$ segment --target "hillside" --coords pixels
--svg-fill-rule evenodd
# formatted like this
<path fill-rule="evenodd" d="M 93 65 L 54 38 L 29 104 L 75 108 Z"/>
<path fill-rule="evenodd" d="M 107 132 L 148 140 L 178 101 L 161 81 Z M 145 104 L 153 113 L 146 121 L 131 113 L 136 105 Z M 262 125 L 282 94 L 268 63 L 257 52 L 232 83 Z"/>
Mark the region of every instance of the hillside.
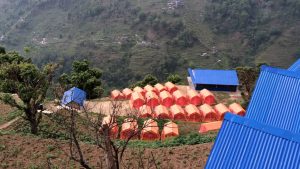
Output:
<path fill-rule="evenodd" d="M 267 0 L 253 1 L 247 0 L 243 1 L 235 0 L 183 0 L 179 1 L 171 0 L 152 0 L 146 1 L 136 0 L 7 0 L 1 0 L 0 5 L 0 23 L 0 44 L 11 50 L 23 51 L 24 48 L 31 49 L 23 55 L 32 57 L 35 63 L 41 65 L 47 62 L 57 62 L 61 64 L 61 71 L 69 71 L 72 60 L 86 58 L 92 62 L 94 66 L 101 68 L 104 73 L 104 79 L 106 87 L 124 87 L 136 80 L 140 80 L 146 73 L 151 73 L 163 80 L 170 73 L 178 73 L 185 76 L 187 67 L 222 68 L 234 68 L 241 65 L 253 65 L 257 62 L 266 62 L 275 66 L 286 67 L 296 59 L 295 54 L 300 52 L 299 43 L 300 39 L 299 22 L 299 0 L 292 0 L 288 2 L 281 0 L 273 2 Z"/>

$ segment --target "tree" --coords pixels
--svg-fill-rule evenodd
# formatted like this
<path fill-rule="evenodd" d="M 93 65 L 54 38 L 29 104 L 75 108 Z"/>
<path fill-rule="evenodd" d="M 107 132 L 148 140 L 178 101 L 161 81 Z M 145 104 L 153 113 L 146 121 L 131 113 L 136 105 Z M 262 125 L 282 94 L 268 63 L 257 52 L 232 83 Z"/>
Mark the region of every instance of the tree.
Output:
<path fill-rule="evenodd" d="M 15 52 L 0 55 L 0 91 L 7 94 L 2 95 L 0 99 L 6 103 L 12 106 L 17 108 L 25 113 L 25 119 L 30 123 L 31 129 L 32 134 L 38 134 L 38 126 L 40 122 L 42 117 L 42 113 L 38 110 L 40 106 L 44 101 L 48 89 L 52 81 L 54 74 L 57 65 L 53 64 L 48 64 L 42 69 L 37 68 L 30 60 L 26 60 Z M 18 99 L 11 94 L 17 94 Z"/>
<path fill-rule="evenodd" d="M 112 101 L 109 104 L 108 108 L 101 107 L 101 105 L 85 105 L 82 112 L 79 112 L 73 109 L 63 109 L 53 117 L 53 121 L 55 122 L 67 133 L 69 141 L 69 154 L 71 159 L 77 162 L 84 168 L 88 169 L 92 168 L 86 159 L 80 143 L 80 138 L 79 125 L 82 124 L 81 128 L 84 128 L 85 133 L 89 133 L 92 135 L 92 139 L 100 152 L 104 151 L 106 160 L 106 168 L 111 169 L 119 169 L 120 167 L 126 165 L 122 163 L 125 151 L 128 147 L 129 141 L 139 136 L 144 128 L 148 127 L 153 123 L 142 122 L 140 116 L 138 112 L 134 110 L 124 108 L 122 102 Z M 115 128 L 119 129 L 120 124 L 117 123 L 131 123 L 132 130 L 126 133 L 126 137 L 121 140 L 115 139 L 120 137 L 120 132 L 113 132 Z M 89 111 L 89 107 L 99 107 L 99 110 L 95 113 Z M 128 169 L 132 166 L 127 166 Z"/>
<path fill-rule="evenodd" d="M 260 66 L 255 66 L 257 67 L 238 67 L 236 68 L 238 75 L 240 83 L 239 89 L 241 92 L 243 98 L 245 102 L 244 108 L 245 106 L 246 108 L 251 98 L 253 90 L 255 86 L 255 84 L 260 72 Z"/>
<path fill-rule="evenodd" d="M 169 81 L 175 84 L 177 84 L 181 82 L 182 80 L 182 78 L 177 74 L 171 74 L 167 77 L 167 81 Z"/>
<path fill-rule="evenodd" d="M 150 74 L 149 74 L 145 76 L 142 81 L 139 81 L 132 85 L 131 87 L 140 86 L 140 87 L 144 87 L 149 84 L 150 85 L 154 86 L 154 85 L 158 83 L 158 79 L 154 76 Z"/>
<path fill-rule="evenodd" d="M 5 48 L 1 46 L 0 47 L 0 54 L 5 54 L 6 52 Z"/>
<path fill-rule="evenodd" d="M 102 84 L 100 79 L 102 75 L 102 73 L 99 69 L 95 68 L 90 68 L 90 63 L 86 60 L 82 60 L 84 61 L 74 61 L 72 65 L 72 70 L 70 74 L 69 75 L 64 73 L 60 76 L 59 81 L 60 85 L 65 89 L 75 86 L 87 92 L 87 97 L 91 99 L 98 97 L 103 93 L 103 89 L 100 84 Z"/>

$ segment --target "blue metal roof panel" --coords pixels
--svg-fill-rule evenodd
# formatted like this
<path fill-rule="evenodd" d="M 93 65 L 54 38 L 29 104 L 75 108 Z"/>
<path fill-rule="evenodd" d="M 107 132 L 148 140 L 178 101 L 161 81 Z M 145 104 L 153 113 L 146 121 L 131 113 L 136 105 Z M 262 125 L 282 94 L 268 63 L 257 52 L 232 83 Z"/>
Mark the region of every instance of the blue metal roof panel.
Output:
<path fill-rule="evenodd" d="M 239 85 L 239 83 L 237 73 L 235 70 L 212 70 L 198 69 L 194 69 L 194 70 L 189 68 L 188 71 L 193 83 L 196 84 L 200 84 L 219 85 L 235 85 L 235 86 Z"/>
<path fill-rule="evenodd" d="M 298 59 L 295 63 L 288 68 L 288 70 L 293 71 L 300 71 L 300 59 Z"/>
<path fill-rule="evenodd" d="M 298 73 L 280 69 L 263 66 L 253 94 L 249 105 L 247 110 L 246 117 L 267 124 L 280 128 L 284 129 L 289 130 L 296 133 L 300 133 L 300 81 L 300 76 Z"/>
<path fill-rule="evenodd" d="M 221 128 L 205 167 L 207 169 L 215 169 L 219 168 L 226 169 L 256 169 L 260 168 L 267 169 L 271 169 L 300 168 L 300 154 L 298 153 L 300 150 L 300 138 L 299 134 L 295 134 L 285 130 L 269 126 L 254 120 L 227 113 L 224 120 Z"/>
<path fill-rule="evenodd" d="M 62 100 L 62 104 L 65 105 L 70 104 L 68 103 L 74 102 L 80 105 L 81 106 L 83 106 L 84 102 L 86 99 L 86 92 L 78 88 L 74 87 L 69 90 L 65 92 Z"/>

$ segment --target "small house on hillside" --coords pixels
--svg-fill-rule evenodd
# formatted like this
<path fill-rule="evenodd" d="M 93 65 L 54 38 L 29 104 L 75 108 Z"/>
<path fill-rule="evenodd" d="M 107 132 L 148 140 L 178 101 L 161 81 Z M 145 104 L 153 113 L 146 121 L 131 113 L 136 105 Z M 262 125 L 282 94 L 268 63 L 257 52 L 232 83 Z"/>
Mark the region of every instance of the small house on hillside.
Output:
<path fill-rule="evenodd" d="M 72 108 L 79 109 L 84 105 L 84 101 L 86 100 L 86 92 L 76 87 L 74 87 L 69 90 L 65 92 L 64 93 L 63 97 L 61 101 L 61 103 L 63 106 L 67 106 Z"/>
<path fill-rule="evenodd" d="M 190 78 L 190 86 L 197 90 L 207 89 L 213 91 L 229 91 L 234 92 L 236 91 L 239 84 L 237 73 L 235 70 L 216 70 L 196 69 L 190 69 L 189 67 L 188 71 Z"/>

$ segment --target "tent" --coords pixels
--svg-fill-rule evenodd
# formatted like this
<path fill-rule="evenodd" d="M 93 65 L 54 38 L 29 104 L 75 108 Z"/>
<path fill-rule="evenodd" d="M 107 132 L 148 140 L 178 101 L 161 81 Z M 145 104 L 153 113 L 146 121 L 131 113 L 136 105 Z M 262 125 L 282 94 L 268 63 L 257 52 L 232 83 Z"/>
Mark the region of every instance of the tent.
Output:
<path fill-rule="evenodd" d="M 166 89 L 171 93 L 172 93 L 177 90 L 178 90 L 177 86 L 170 82 L 166 82 L 165 85 Z"/>
<path fill-rule="evenodd" d="M 120 135 L 120 139 L 125 140 L 129 139 L 130 138 L 136 138 L 138 137 L 137 133 L 138 127 L 137 121 L 136 120 L 131 118 L 126 118 L 128 119 L 125 119 L 123 124 L 122 125 Z"/>
<path fill-rule="evenodd" d="M 170 115 L 172 119 L 177 120 L 185 121 L 186 119 L 186 114 L 184 110 L 181 106 L 174 104 L 176 105 L 172 105 L 170 108 Z"/>
<path fill-rule="evenodd" d="M 133 91 L 136 92 L 140 93 L 142 96 L 145 96 L 145 91 L 140 87 L 138 86 L 134 88 Z"/>
<path fill-rule="evenodd" d="M 169 107 L 174 104 L 174 100 L 171 94 L 167 91 L 162 91 L 159 95 L 162 106 L 163 105 L 167 107 Z"/>
<path fill-rule="evenodd" d="M 215 97 L 213 93 L 206 89 L 204 89 L 200 91 L 200 95 L 202 99 L 203 103 L 205 103 L 211 105 L 215 103 Z"/>
<path fill-rule="evenodd" d="M 157 95 L 155 95 L 157 94 L 151 91 L 147 91 L 149 92 L 146 92 L 145 96 L 146 102 L 147 105 L 153 108 L 153 107 L 157 107 L 155 106 L 159 105 L 159 99 Z"/>
<path fill-rule="evenodd" d="M 161 91 L 168 90 L 164 87 L 166 86 L 161 85 L 163 84 L 158 83 L 154 86 L 158 93 L 163 92 Z"/>
<path fill-rule="evenodd" d="M 103 118 L 102 123 L 102 129 L 106 127 L 107 127 L 111 130 L 109 130 L 109 134 L 112 139 L 116 139 L 118 135 L 119 128 L 115 120 L 115 118 L 114 120 L 111 116 L 107 116 Z M 100 131 L 103 132 L 103 130 Z"/>
<path fill-rule="evenodd" d="M 223 120 L 225 115 L 225 113 L 230 112 L 230 111 L 224 104 L 220 103 L 216 105 L 215 104 L 214 109 L 217 115 L 218 119 L 219 120 Z"/>
<path fill-rule="evenodd" d="M 140 115 L 138 116 L 141 118 L 145 118 L 154 117 L 154 115 L 150 106 L 146 105 L 144 105 L 140 107 L 139 110 Z"/>
<path fill-rule="evenodd" d="M 211 131 L 217 130 L 221 128 L 222 122 L 223 121 L 216 121 L 212 122 L 204 123 L 200 124 L 199 133 L 201 134 Z"/>
<path fill-rule="evenodd" d="M 133 108 L 136 108 L 137 109 L 143 105 L 144 105 L 145 101 L 143 96 L 138 92 L 133 92 L 131 98 L 131 100 L 130 100 L 132 104 Z"/>
<path fill-rule="evenodd" d="M 130 99 L 131 97 L 131 95 L 133 91 L 131 89 L 127 88 L 125 88 L 125 90 L 124 88 L 122 92 L 123 94 L 126 99 Z"/>
<path fill-rule="evenodd" d="M 218 117 L 216 113 L 213 108 L 209 105 L 208 104 L 204 104 L 200 106 L 199 109 L 202 114 L 203 114 L 204 118 L 204 122 L 208 122 L 215 121 L 219 118 Z"/>
<path fill-rule="evenodd" d="M 144 91 L 147 92 L 152 92 L 157 93 L 157 92 L 156 88 L 155 88 L 150 85 L 146 85 L 144 88 Z"/>
<path fill-rule="evenodd" d="M 86 99 L 86 92 L 78 88 L 74 87 L 65 92 L 64 93 L 63 97 L 61 101 L 62 105 L 67 106 L 72 106 L 70 107 L 74 108 L 80 109 L 80 106 L 83 106 Z"/>
<path fill-rule="evenodd" d="M 195 105 L 197 106 L 201 104 L 202 102 L 200 95 L 197 91 L 190 89 L 188 90 L 187 91 L 187 96 L 189 100 L 190 103 Z"/>
<path fill-rule="evenodd" d="M 161 134 L 161 139 L 163 140 L 170 137 L 175 137 L 179 136 L 179 134 L 178 125 L 176 123 L 172 122 L 169 122 L 165 124 L 164 123 L 164 127 Z"/>
<path fill-rule="evenodd" d="M 241 116 L 245 116 L 246 111 L 242 108 L 242 106 L 236 103 L 233 103 L 229 105 L 229 109 L 231 113 L 236 114 Z"/>
<path fill-rule="evenodd" d="M 203 115 L 202 114 L 195 105 L 191 104 L 190 104 L 185 107 L 186 114 L 187 112 L 187 117 L 188 121 L 197 122 L 201 122 L 203 118 Z"/>
<path fill-rule="evenodd" d="M 141 135 L 141 140 L 158 140 L 160 139 L 159 128 L 157 122 L 152 119 L 147 119 L 149 120 L 144 121 L 143 130 L 142 128 Z"/>
<path fill-rule="evenodd" d="M 168 119 L 170 118 L 170 114 L 168 110 L 165 106 L 161 105 L 157 105 L 159 106 L 156 106 L 154 110 L 155 114 L 155 117 L 161 119 Z"/>
<path fill-rule="evenodd" d="M 111 96 L 113 100 L 117 100 L 124 99 L 124 97 L 123 93 L 122 93 L 118 90 L 115 90 L 111 91 Z"/>
<path fill-rule="evenodd" d="M 186 96 L 182 94 L 183 93 L 178 90 L 174 91 L 176 92 L 173 92 L 174 99 L 176 104 L 181 105 L 179 106 L 183 106 L 187 105 L 188 101 Z"/>

